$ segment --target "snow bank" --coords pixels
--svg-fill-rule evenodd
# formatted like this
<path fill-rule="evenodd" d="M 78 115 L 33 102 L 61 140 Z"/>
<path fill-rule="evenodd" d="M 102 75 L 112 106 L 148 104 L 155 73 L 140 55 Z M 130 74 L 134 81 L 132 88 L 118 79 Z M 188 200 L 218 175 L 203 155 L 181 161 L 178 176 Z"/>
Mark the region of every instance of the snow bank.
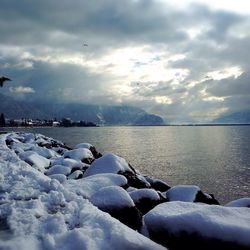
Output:
<path fill-rule="evenodd" d="M 122 187 L 127 185 L 127 180 L 124 176 L 116 174 L 99 174 L 91 176 L 82 179 L 76 180 L 71 180 L 69 179 L 65 185 L 65 186 L 78 195 L 80 195 L 85 198 L 90 198 L 94 193 L 98 191 L 102 188 L 110 186 L 118 186 Z"/>
<path fill-rule="evenodd" d="M 92 160 L 94 159 L 92 152 L 89 149 L 85 148 L 80 148 L 71 150 L 65 152 L 64 155 L 65 158 L 69 158 L 80 161 L 83 161 L 87 159 Z"/>
<path fill-rule="evenodd" d="M 129 194 L 134 202 L 136 203 L 143 199 L 147 198 L 148 199 L 152 200 L 152 201 L 156 200 L 160 200 L 159 194 L 154 190 L 152 189 L 147 189 L 143 188 L 145 189 L 141 189 L 129 192 Z"/>
<path fill-rule="evenodd" d="M 74 148 L 75 149 L 81 148 L 85 148 L 89 149 L 94 146 L 90 145 L 92 144 L 86 143 L 79 143 L 81 144 L 77 144 Z"/>
<path fill-rule="evenodd" d="M 67 167 L 71 169 L 71 170 L 74 169 L 85 169 L 89 167 L 89 165 L 78 160 L 67 158 L 59 157 L 57 158 L 53 158 L 55 159 L 51 160 L 51 164 L 52 166 L 57 165 L 62 165 Z"/>
<path fill-rule="evenodd" d="M 198 186 L 192 185 L 178 185 L 171 188 L 166 192 L 165 193 L 166 198 L 170 201 L 181 201 L 192 202 L 195 200 L 197 192 L 201 190 L 200 189 Z"/>
<path fill-rule="evenodd" d="M 133 172 L 124 158 L 118 156 L 111 153 L 107 153 L 100 158 L 95 160 L 86 171 L 84 175 L 85 177 L 89 176 L 102 173 L 110 173 L 129 172 Z"/>
<path fill-rule="evenodd" d="M 71 173 L 71 169 L 65 166 L 59 165 L 55 165 L 53 166 L 47 170 L 45 174 L 48 175 L 61 174 L 65 175 L 69 175 Z"/>
<path fill-rule="evenodd" d="M 123 188 L 115 186 L 108 186 L 110 187 L 105 187 L 101 189 L 93 195 L 92 195 L 90 199 L 91 203 L 100 208 L 106 209 L 108 206 L 108 208 L 129 207 L 134 207 L 135 205 L 133 201 L 129 195 Z"/>
<path fill-rule="evenodd" d="M 177 202 L 168 202 L 159 205 L 145 215 L 144 219 L 145 225 L 142 231 L 147 232 L 151 238 L 166 245 L 175 240 L 175 245 L 179 240 L 179 246 L 182 244 L 189 249 L 185 243 L 194 244 L 196 243 L 195 239 L 199 238 L 199 243 L 203 243 L 204 245 L 199 245 L 200 249 L 204 249 L 203 246 L 210 240 L 214 240 L 225 242 L 225 244 L 234 244 L 240 247 L 250 247 L 250 210 L 247 208 L 238 208 L 226 207 L 215 205 L 207 205 L 194 203 L 175 201 Z M 186 242 L 186 238 L 181 236 L 190 236 L 188 243 Z M 193 242 L 191 239 L 194 237 Z"/>
<path fill-rule="evenodd" d="M 179 185 L 171 188 L 168 184 L 160 180 L 149 177 L 144 177 L 127 163 L 125 159 L 110 153 L 101 156 L 92 145 L 85 143 L 77 145 L 73 150 L 67 147 L 63 143 L 39 134 L 19 133 L 0 134 L 0 249 L 33 249 L 37 250 L 72 249 L 164 249 L 158 242 L 172 249 L 211 249 L 215 250 L 228 249 L 248 249 L 250 245 L 250 219 L 249 198 L 240 199 L 229 203 L 225 206 L 211 205 L 204 204 L 219 204 L 213 196 L 202 192 L 199 187 L 191 185 Z M 138 233 L 138 229 L 151 240 Z"/>
<path fill-rule="evenodd" d="M 230 202 L 225 205 L 225 206 L 230 207 L 246 207 L 250 208 L 250 198 L 241 198 Z"/>
<path fill-rule="evenodd" d="M 48 168 L 50 164 L 50 161 L 46 158 L 40 155 L 35 152 L 31 151 L 26 151 L 19 154 L 20 159 L 24 160 L 26 162 L 32 166 L 33 166 L 38 170 L 42 172 L 44 172 L 46 168 Z"/>
<path fill-rule="evenodd" d="M 42 146 L 55 147 L 56 142 L 43 136 L 22 133 L 18 134 L 14 133 L 0 136 L 0 181 L 1 185 L 0 200 L 0 249 L 30 249 L 39 250 L 64 249 L 64 250 L 73 249 L 163 249 L 161 246 L 126 226 L 94 206 L 86 199 L 81 194 L 82 191 L 86 197 L 92 195 L 101 188 L 111 185 L 124 185 L 127 181 L 125 177 L 113 174 L 93 176 L 79 180 L 68 180 L 64 174 L 54 174 L 50 177 L 37 170 L 43 164 L 38 161 L 34 161 L 30 164 L 20 159 L 19 154 L 31 149 L 23 147 L 17 154 L 12 147 L 15 143 L 29 143 L 35 146 Z M 29 153 L 23 155 L 23 159 L 28 160 Z M 37 158 L 39 150 L 34 152 Z M 7 139 L 9 146 L 6 145 Z"/>

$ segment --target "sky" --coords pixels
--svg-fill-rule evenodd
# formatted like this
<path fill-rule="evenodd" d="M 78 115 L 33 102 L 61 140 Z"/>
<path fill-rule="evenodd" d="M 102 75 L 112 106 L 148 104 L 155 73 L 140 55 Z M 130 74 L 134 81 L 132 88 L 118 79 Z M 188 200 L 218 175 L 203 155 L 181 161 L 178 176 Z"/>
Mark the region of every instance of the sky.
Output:
<path fill-rule="evenodd" d="M 149 112 L 162 116 L 166 122 L 174 123 L 191 122 L 208 122 L 222 115 L 250 109 L 250 1 L 246 0 L 171 0 L 76 0 L 72 1 L 68 0 L 0 0 L 0 75 L 4 75 L 13 79 L 0 89 L 1 93 L 22 100 L 86 103 L 102 105 L 129 105 L 139 107 Z"/>

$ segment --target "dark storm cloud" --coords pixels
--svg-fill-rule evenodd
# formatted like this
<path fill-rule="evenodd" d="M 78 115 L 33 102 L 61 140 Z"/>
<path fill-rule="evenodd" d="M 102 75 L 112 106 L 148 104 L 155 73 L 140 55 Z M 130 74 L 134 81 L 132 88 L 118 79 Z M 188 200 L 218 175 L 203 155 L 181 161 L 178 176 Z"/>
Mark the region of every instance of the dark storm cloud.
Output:
<path fill-rule="evenodd" d="M 246 72 L 248 73 L 244 73 L 237 78 L 233 77 L 228 78 L 220 80 L 221 81 L 212 81 L 208 86 L 206 90 L 209 93 L 214 96 L 221 97 L 241 96 L 250 96 L 250 72 Z"/>
<path fill-rule="evenodd" d="M 120 102 L 136 105 L 176 121 L 181 120 L 191 121 L 199 118 L 203 115 L 214 117 L 219 109 L 233 110 L 237 107 L 244 109 L 249 102 L 249 84 L 248 77 L 245 72 L 249 72 L 250 56 L 249 44 L 250 40 L 250 17 L 226 11 L 214 11 L 203 5 L 193 4 L 186 8 L 181 9 L 160 1 L 150 0 L 107 0 L 99 1 L 95 0 L 87 1 L 78 0 L 72 1 L 65 0 L 57 1 L 45 0 L 41 1 L 25 0 L 2 0 L 0 4 L 0 74 L 7 74 L 13 78 L 12 89 L 19 89 L 25 95 L 25 88 L 31 88 L 34 92 L 30 91 L 29 97 L 37 100 L 46 99 L 61 101 L 73 101 L 110 104 Z M 177 84 L 170 80 L 163 79 L 156 82 L 145 81 L 129 85 L 132 96 L 121 95 L 114 92 L 112 87 L 119 84 L 122 79 L 110 72 L 119 62 L 110 62 L 98 65 L 102 57 L 111 53 L 116 49 L 131 47 L 139 47 L 147 44 L 154 51 L 164 52 L 160 56 L 156 55 L 154 61 L 163 62 L 165 68 L 187 70 L 188 74 L 184 78 L 179 77 Z M 218 80 L 211 79 L 204 82 L 208 73 L 231 67 L 239 67 L 243 73 L 241 77 Z M 152 61 L 144 61 L 139 58 L 133 58 L 135 70 L 154 63 Z M 156 103 L 156 96 L 166 96 L 172 100 L 168 103 Z M 167 56 L 178 54 L 186 56 L 181 59 L 168 60 Z M 19 96 L 17 92 L 10 92 L 8 88 L 0 90 L 6 94 Z M 225 97 L 225 101 L 218 101 L 207 97 Z M 191 82 L 197 82 L 194 86 L 190 87 Z M 67 60 L 71 55 L 73 60 Z M 83 43 L 89 44 L 84 48 Z M 93 69 L 95 62 L 98 66 Z M 206 91 L 206 97 L 202 92 Z"/>
<path fill-rule="evenodd" d="M 60 41 L 60 31 L 62 37 L 67 39 L 66 34 L 76 36 L 80 39 L 91 40 L 95 45 L 100 44 L 95 39 L 100 39 L 100 43 L 105 42 L 104 46 L 114 45 L 115 42 L 124 40 L 159 40 L 166 39 L 168 42 L 186 39 L 186 34 L 172 25 L 172 21 L 178 18 L 178 13 L 167 10 L 160 5 L 151 0 L 129 1 L 117 1 L 109 0 L 99 1 L 95 0 L 89 1 L 85 1 L 75 0 L 74 2 L 68 1 L 37 1 L 25 0 L 23 1 L 2 1 L 0 13 L 1 21 L 1 30 L 4 35 L 2 42 L 27 45 L 36 43 L 41 44 L 48 44 L 57 45 L 52 42 L 57 42 L 59 47 L 68 41 Z M 74 37 L 68 37 L 73 43 Z M 58 32 L 58 40 L 55 33 L 55 32 Z"/>

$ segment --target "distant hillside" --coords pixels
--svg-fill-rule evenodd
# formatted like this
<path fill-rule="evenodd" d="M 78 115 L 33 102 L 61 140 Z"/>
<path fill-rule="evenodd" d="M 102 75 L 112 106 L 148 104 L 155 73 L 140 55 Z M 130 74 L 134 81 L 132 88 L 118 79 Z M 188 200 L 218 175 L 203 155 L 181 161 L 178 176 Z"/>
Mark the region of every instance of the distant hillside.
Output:
<path fill-rule="evenodd" d="M 136 125 L 153 125 L 151 124 L 163 125 L 164 123 L 161 117 L 157 116 L 158 115 L 149 114 L 145 114 L 137 118 L 135 122 L 133 123 Z"/>
<path fill-rule="evenodd" d="M 143 110 L 139 108 L 127 106 L 105 106 L 82 104 L 64 103 L 60 104 L 58 103 L 36 103 L 32 102 L 18 101 L 4 95 L 0 94 L 0 113 L 4 113 L 5 117 L 12 118 L 22 118 L 26 117 L 31 118 L 35 118 L 50 119 L 55 118 L 60 119 L 64 117 L 68 117 L 75 121 L 81 120 L 90 121 L 98 124 L 115 125 L 161 125 L 164 123 L 161 117 L 156 115 L 149 114 Z"/>
<path fill-rule="evenodd" d="M 34 105 L 26 102 L 23 102 L 15 100 L 10 97 L 0 94 L 0 113 L 4 113 L 6 117 L 11 118 L 16 118 L 29 117 L 34 118 L 34 116 L 38 117 L 42 117 L 45 115 L 43 111 L 42 111 Z"/>
<path fill-rule="evenodd" d="M 250 124 L 250 110 L 246 110 L 248 111 L 237 112 L 222 116 L 214 120 L 213 123 L 230 124 Z"/>

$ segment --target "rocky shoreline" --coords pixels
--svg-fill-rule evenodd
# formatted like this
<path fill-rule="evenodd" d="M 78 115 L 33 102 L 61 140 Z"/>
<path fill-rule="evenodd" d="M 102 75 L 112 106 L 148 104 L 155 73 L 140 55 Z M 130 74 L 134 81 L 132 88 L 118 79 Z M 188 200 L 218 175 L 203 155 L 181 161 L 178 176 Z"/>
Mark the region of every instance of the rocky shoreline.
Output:
<path fill-rule="evenodd" d="M 213 195 L 204 192 L 196 185 L 179 185 L 171 187 L 167 183 L 149 176 L 145 176 L 131 166 L 125 159 L 112 153 L 101 154 L 95 147 L 87 143 L 82 143 L 70 148 L 61 142 L 40 134 L 22 133 L 8 133 L 0 135 L 0 178 L 1 182 L 0 199 L 0 249 L 26 249 L 31 243 L 34 249 L 109 249 L 173 249 L 250 249 L 250 198 L 243 198 L 229 203 L 224 206 L 220 205 Z M 22 244 L 16 244 L 21 239 Z"/>

